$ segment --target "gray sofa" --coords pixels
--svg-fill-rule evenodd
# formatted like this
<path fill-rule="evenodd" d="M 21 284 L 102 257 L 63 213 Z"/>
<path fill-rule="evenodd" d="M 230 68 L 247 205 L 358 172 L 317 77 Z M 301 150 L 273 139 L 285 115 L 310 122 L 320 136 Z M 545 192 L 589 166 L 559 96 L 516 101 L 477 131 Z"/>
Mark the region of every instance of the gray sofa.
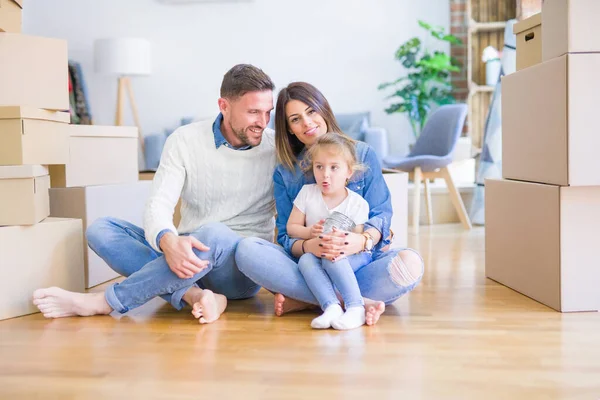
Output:
<path fill-rule="evenodd" d="M 361 112 L 357 113 L 340 113 L 335 115 L 341 130 L 354 139 L 367 143 L 374 149 L 380 162 L 388 155 L 388 139 L 386 130 L 383 128 L 370 126 L 370 112 Z M 159 164 L 160 158 L 166 139 L 175 129 L 168 129 L 161 133 L 148 135 L 145 136 L 145 150 L 146 170 L 156 170 Z M 182 118 L 179 126 L 191 123 L 192 118 Z M 269 125 L 270 128 L 274 128 L 274 119 L 272 115 Z"/>

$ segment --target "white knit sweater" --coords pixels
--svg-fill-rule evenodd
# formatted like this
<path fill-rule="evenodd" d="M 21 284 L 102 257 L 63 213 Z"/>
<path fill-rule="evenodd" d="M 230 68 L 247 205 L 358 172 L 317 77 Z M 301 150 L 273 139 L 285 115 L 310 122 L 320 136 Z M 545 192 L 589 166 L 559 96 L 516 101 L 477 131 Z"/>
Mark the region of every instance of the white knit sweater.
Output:
<path fill-rule="evenodd" d="M 144 223 L 146 239 L 155 250 L 160 251 L 156 242 L 158 234 L 165 228 L 175 233 L 190 233 L 209 222 L 222 222 L 242 236 L 255 236 L 273 241 L 275 204 L 273 194 L 273 174 L 276 163 L 274 137 L 274 131 L 265 128 L 261 144 L 248 150 L 235 150 L 224 145 L 216 149 L 212 127 L 215 119 L 195 123 L 181 127 L 170 135 L 164 147 L 159 167 L 154 177 L 151 195 L 146 205 Z M 177 230 L 173 223 L 173 212 L 181 195 L 181 221 Z"/>

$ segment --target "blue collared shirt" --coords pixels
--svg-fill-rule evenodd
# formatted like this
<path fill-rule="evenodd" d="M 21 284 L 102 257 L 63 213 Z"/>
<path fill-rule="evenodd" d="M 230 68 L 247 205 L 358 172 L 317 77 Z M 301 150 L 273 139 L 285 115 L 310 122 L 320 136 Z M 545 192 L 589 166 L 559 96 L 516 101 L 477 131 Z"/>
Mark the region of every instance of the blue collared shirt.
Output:
<path fill-rule="evenodd" d="M 381 232 L 382 238 L 373 251 L 379 251 L 390 243 L 390 230 L 392 215 L 391 195 L 383 177 L 380 164 L 374 150 L 364 142 L 356 142 L 356 153 L 358 161 L 366 167 L 366 171 L 357 173 L 349 181 L 348 188 L 362 196 L 370 204 L 369 219 L 365 224 L 365 229 L 374 228 Z M 304 184 L 316 183 L 314 177 L 305 175 L 298 166 L 292 171 L 279 164 L 276 168 L 274 174 L 274 194 L 276 202 L 277 214 L 276 224 L 278 231 L 278 243 L 292 256 L 292 245 L 299 239 L 290 238 L 287 233 L 286 226 L 293 207 L 293 202 Z M 299 156 L 299 161 L 304 157 L 304 151 Z"/>
<path fill-rule="evenodd" d="M 214 137 L 215 143 L 217 150 L 220 146 L 224 145 L 231 148 L 235 150 L 246 150 L 251 148 L 252 146 L 247 145 L 239 147 L 234 147 L 227 141 L 222 133 L 220 126 L 223 120 L 223 116 L 220 112 L 212 126 Z"/>
<path fill-rule="evenodd" d="M 214 122 L 212 128 L 213 131 L 215 144 L 217 149 L 223 145 L 232 149 L 237 150 L 247 150 L 253 147 L 249 145 L 239 147 L 235 147 L 227 141 L 222 133 L 220 126 L 223 120 L 223 116 L 222 113 L 219 113 Z M 164 235 L 171 231 L 168 229 L 163 229 L 157 236 L 157 247 L 161 248 L 160 247 L 160 241 Z"/>

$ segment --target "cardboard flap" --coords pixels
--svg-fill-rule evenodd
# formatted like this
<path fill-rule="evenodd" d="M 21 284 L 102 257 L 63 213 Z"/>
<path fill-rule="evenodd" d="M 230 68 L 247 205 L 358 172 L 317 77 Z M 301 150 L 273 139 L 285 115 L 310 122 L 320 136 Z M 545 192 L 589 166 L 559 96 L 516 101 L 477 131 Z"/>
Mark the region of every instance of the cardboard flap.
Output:
<path fill-rule="evenodd" d="M 67 112 L 54 111 L 30 107 L 16 106 L 7 106 L 3 107 L 0 107 L 0 119 L 36 119 L 54 121 L 59 122 L 70 123 L 70 114 Z"/>
<path fill-rule="evenodd" d="M 513 25 L 513 34 L 517 34 L 530 29 L 536 26 L 541 25 L 542 21 L 542 13 L 538 13 L 528 18 L 518 22 Z"/>
<path fill-rule="evenodd" d="M 19 165 L 17 166 L 0 166 L 0 179 L 12 179 L 29 178 L 48 175 L 49 174 L 47 166 L 37 165 Z"/>
<path fill-rule="evenodd" d="M 69 135 L 72 137 L 102 137 L 125 138 L 138 138 L 138 127 L 122 126 L 109 126 L 87 125 L 69 125 Z"/>
<path fill-rule="evenodd" d="M 7 2 L 11 2 L 15 4 L 20 8 L 22 9 L 23 7 L 23 0 L 7 0 Z M 0 1 L 0 9 L 2 9 L 2 5 L 3 1 L 1 0 Z"/>

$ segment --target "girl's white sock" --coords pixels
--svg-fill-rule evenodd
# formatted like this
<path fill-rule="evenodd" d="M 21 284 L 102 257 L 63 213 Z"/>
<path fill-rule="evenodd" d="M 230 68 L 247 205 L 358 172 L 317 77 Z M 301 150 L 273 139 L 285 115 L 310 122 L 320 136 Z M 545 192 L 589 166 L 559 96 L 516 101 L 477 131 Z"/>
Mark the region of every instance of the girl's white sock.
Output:
<path fill-rule="evenodd" d="M 311 327 L 315 329 L 327 329 L 331 327 L 333 321 L 339 318 L 344 314 L 343 310 L 339 304 L 333 304 L 326 308 L 326 309 L 322 315 L 312 320 Z"/>
<path fill-rule="evenodd" d="M 365 324 L 365 308 L 362 306 L 348 308 L 344 314 L 337 319 L 331 322 L 331 326 L 335 329 L 340 330 L 345 330 L 354 329 L 359 327 Z"/>

